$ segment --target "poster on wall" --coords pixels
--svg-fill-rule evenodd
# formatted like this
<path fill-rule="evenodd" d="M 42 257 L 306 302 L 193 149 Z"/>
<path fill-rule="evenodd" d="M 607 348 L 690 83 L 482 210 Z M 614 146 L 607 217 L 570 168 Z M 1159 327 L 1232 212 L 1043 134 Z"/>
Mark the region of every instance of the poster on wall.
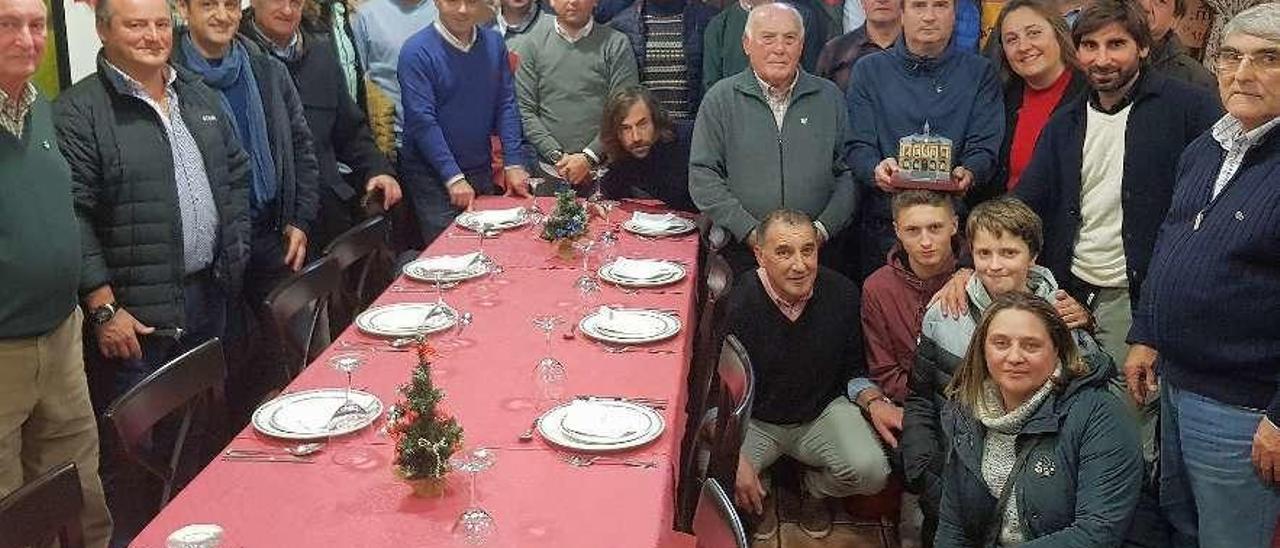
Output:
<path fill-rule="evenodd" d="M 42 95 L 51 100 L 56 97 L 59 91 L 69 85 L 66 35 L 61 31 L 64 27 L 60 0 L 45 0 L 48 17 L 46 44 L 45 52 L 33 80 Z"/>

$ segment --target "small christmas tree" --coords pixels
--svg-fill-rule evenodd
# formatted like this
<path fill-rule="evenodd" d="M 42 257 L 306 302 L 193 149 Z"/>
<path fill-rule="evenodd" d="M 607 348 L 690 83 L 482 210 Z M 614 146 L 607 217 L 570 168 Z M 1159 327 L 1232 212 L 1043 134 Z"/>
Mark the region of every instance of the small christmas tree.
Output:
<path fill-rule="evenodd" d="M 585 233 L 588 222 L 587 210 L 577 201 L 574 191 L 572 189 L 556 193 L 556 204 L 551 214 L 544 225 L 541 237 L 547 241 L 568 240 L 576 239 Z"/>
<path fill-rule="evenodd" d="M 442 409 L 443 392 L 434 386 L 431 375 L 431 360 L 437 353 L 421 335 L 415 344 L 418 362 L 412 373 L 412 379 L 398 389 L 404 399 L 392 406 L 389 412 L 390 425 L 387 430 L 396 442 L 396 455 L 394 463 L 403 477 L 410 480 L 443 478 L 449 469 L 448 460 L 461 444 L 463 431 L 455 419 Z"/>

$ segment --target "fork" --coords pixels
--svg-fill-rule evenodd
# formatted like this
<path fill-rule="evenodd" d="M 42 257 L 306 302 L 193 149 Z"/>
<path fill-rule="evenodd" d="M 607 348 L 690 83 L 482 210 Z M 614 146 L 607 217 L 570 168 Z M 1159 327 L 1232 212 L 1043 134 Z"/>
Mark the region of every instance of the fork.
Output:
<path fill-rule="evenodd" d="M 601 456 L 587 456 L 576 454 L 569 454 L 561 456 L 563 461 L 575 467 L 587 467 L 595 465 L 614 465 L 644 468 L 653 468 L 657 467 L 657 463 L 653 461 Z"/>
<path fill-rule="evenodd" d="M 656 348 L 646 348 L 642 349 L 637 347 L 628 345 L 618 346 L 604 344 L 599 345 L 603 348 L 606 353 L 617 354 L 632 352 L 643 352 L 649 354 L 672 354 L 677 353 L 673 350 Z"/>

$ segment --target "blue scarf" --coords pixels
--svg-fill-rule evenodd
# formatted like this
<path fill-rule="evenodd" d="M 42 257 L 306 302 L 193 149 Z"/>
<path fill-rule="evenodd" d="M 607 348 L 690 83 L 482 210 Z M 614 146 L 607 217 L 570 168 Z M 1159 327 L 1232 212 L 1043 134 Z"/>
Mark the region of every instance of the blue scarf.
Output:
<path fill-rule="evenodd" d="M 225 57 L 216 65 L 205 59 L 193 43 L 189 33 L 184 33 L 181 40 L 180 53 L 183 64 L 201 76 L 205 84 L 220 92 L 223 108 L 230 117 L 241 142 L 250 158 L 251 174 L 251 203 L 255 219 L 276 198 L 278 186 L 263 104 L 249 60 L 249 56 L 243 45 L 236 40 Z"/>

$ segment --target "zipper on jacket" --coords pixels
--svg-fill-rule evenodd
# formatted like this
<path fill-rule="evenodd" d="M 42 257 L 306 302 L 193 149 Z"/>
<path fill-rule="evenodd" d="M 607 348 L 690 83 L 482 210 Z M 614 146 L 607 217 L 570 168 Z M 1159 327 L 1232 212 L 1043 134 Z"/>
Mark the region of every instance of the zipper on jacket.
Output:
<path fill-rule="evenodd" d="M 786 207 L 785 175 L 784 156 L 784 143 L 782 130 L 780 127 L 777 135 L 779 166 L 780 198 L 780 207 Z"/>

